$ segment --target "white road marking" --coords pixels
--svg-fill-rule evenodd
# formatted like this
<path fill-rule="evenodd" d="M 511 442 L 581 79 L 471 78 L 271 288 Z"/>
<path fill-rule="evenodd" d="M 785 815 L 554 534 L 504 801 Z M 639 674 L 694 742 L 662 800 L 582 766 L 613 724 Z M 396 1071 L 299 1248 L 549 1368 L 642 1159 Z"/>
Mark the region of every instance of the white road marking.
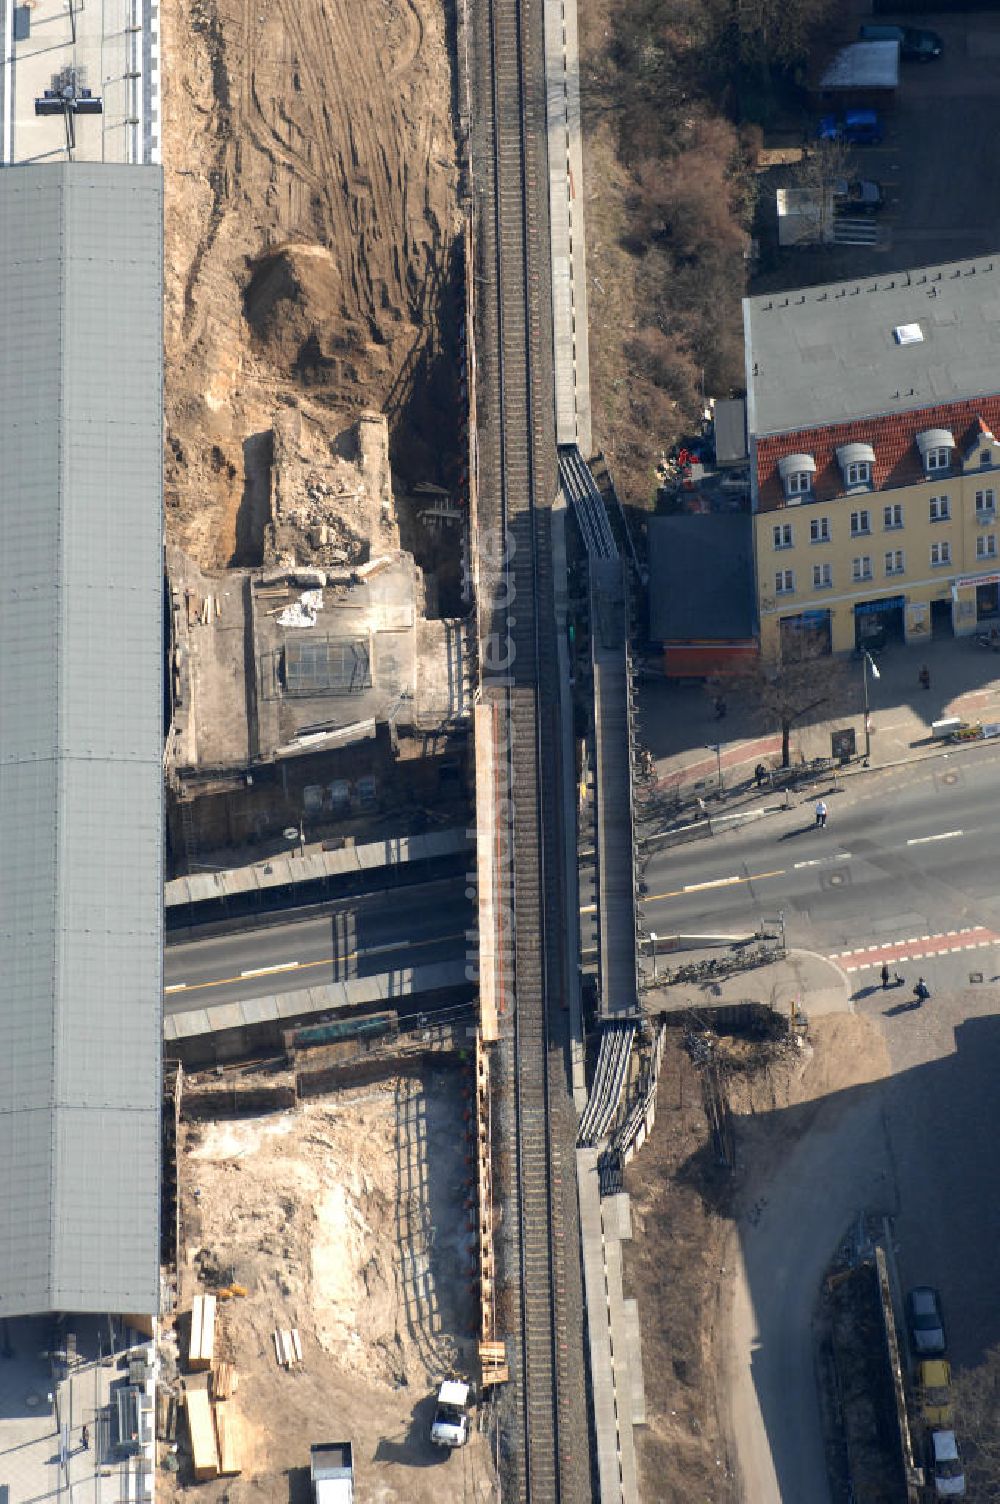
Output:
<path fill-rule="evenodd" d="M 794 864 L 794 869 L 798 869 L 826 865 L 836 861 L 846 861 L 851 859 L 851 853 L 847 852 L 842 852 L 830 856 L 798 862 Z"/>
<path fill-rule="evenodd" d="M 685 885 L 682 890 L 685 893 L 701 891 L 737 884 L 741 882 L 740 876 L 732 876 L 709 881 L 697 884 Z"/>
<path fill-rule="evenodd" d="M 909 839 L 906 844 L 912 846 L 961 837 L 965 834 L 961 829 L 949 832 Z"/>
<path fill-rule="evenodd" d="M 164 993 L 170 993 L 177 992 L 183 990 L 187 990 L 188 984 L 184 983 L 177 984 L 172 984 L 164 987 Z"/>
<path fill-rule="evenodd" d="M 241 971 L 240 978 L 248 978 L 296 969 L 301 965 L 297 960 L 283 963 Z"/>

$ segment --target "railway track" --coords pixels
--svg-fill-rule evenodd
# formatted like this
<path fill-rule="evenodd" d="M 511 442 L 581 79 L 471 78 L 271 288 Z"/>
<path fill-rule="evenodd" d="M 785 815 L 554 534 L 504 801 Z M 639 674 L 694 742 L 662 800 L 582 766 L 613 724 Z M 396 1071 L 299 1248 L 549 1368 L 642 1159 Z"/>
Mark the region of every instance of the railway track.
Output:
<path fill-rule="evenodd" d="M 507 1233 L 516 1276 L 508 1285 L 515 1336 L 512 1352 L 517 1412 L 511 1450 L 516 1496 L 533 1504 L 567 1504 L 589 1497 L 589 1466 L 582 1375 L 572 1370 L 567 1332 L 567 1242 L 575 1258 L 576 1239 L 568 1235 L 559 1135 L 568 1098 L 554 1002 L 562 996 L 559 770 L 556 713 L 558 687 L 549 509 L 557 488 L 547 210 L 547 174 L 541 0 L 478 0 L 480 85 L 478 132 L 482 147 L 476 178 L 481 304 L 480 497 L 488 497 L 480 522 L 492 532 L 499 562 L 484 630 L 495 650 L 482 654 L 484 691 L 496 697 L 505 727 L 512 863 L 511 900 L 513 921 L 504 960 L 514 1001 L 509 1017 L 511 1129 L 518 1217 Z M 574 1295 L 573 1320 L 580 1321 L 579 1298 Z"/>

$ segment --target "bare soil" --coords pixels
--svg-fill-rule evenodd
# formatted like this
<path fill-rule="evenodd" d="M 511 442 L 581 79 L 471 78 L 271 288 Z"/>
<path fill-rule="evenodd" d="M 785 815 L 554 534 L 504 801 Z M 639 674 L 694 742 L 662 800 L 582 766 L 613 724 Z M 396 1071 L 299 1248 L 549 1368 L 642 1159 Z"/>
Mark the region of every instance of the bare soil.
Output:
<path fill-rule="evenodd" d="M 235 1282 L 249 1293 L 219 1302 L 216 1356 L 235 1363 L 239 1385 L 231 1403 L 238 1415 L 243 1467 L 242 1478 L 193 1485 L 206 1504 L 249 1496 L 278 1504 L 307 1504 L 309 1446 L 313 1441 L 353 1440 L 358 1504 L 439 1504 L 440 1499 L 492 1499 L 492 1471 L 486 1439 L 476 1431 L 467 1448 L 446 1455 L 430 1445 L 428 1436 L 435 1386 L 450 1372 L 468 1372 L 476 1350 L 464 1138 L 460 1130 L 463 1079 L 455 1069 L 427 1067 L 421 1075 L 401 1075 L 265 1116 L 184 1124 L 181 1139 L 182 1248 L 178 1310 L 189 1311 L 193 1294 Z M 275 1362 L 274 1329 L 299 1330 L 304 1364 L 286 1372 Z M 192 1482 L 183 1449 L 176 1493 L 184 1498 Z"/>
<path fill-rule="evenodd" d="M 452 10 L 421 0 L 281 0 L 268 8 L 243 0 L 168 0 L 162 8 L 166 208 L 165 324 L 168 525 L 171 539 L 207 568 L 258 562 L 266 512 L 261 492 L 277 416 L 296 415 L 317 462 L 337 452 L 337 435 L 358 416 L 372 409 L 388 416 L 394 458 L 405 479 L 441 481 L 449 462 L 450 422 L 431 409 L 456 407 L 447 399 L 456 363 L 446 357 L 454 331 L 451 278 L 458 224 L 456 150 L 452 121 Z"/>
<path fill-rule="evenodd" d="M 753 1216 L 758 1188 L 813 1120 L 811 1112 L 783 1114 L 776 1109 L 807 1103 L 818 1107 L 828 1095 L 885 1074 L 885 1047 L 871 1022 L 852 1014 L 832 1014 L 815 1018 L 804 1048 L 723 1038 L 717 1047 L 735 1120 L 736 1172 L 719 1166 L 702 1103 L 700 1074 L 684 1049 L 680 1030 L 670 1032 L 664 1057 L 653 1133 L 626 1172 L 626 1186 L 631 1198 L 633 1240 L 623 1244 L 625 1294 L 638 1298 L 648 1425 L 636 1433 L 641 1494 L 662 1504 L 686 1504 L 693 1498 L 733 1504 L 742 1497 L 728 1429 L 731 1423 L 719 1376 L 728 1370 L 724 1345 L 728 1337 L 733 1273 L 730 1243 L 741 1215 Z"/>

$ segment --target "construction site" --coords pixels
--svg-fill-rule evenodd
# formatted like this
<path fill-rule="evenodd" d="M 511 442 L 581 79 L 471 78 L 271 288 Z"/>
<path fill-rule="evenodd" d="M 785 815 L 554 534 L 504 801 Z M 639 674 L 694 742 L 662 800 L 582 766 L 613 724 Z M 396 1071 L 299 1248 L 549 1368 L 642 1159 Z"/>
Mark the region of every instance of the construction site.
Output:
<path fill-rule="evenodd" d="M 479 1372 L 476 1232 L 479 1216 L 475 1195 L 476 1056 L 471 1019 L 418 1033 L 314 1044 L 321 1031 L 300 1031 L 283 1057 L 226 1072 L 172 1076 L 169 1122 L 177 1126 L 167 1181 L 166 1236 L 177 1248 L 174 1315 L 163 1323 L 158 1418 L 167 1497 L 182 1497 L 194 1486 L 207 1501 L 238 1498 L 243 1487 L 264 1498 L 307 1498 L 310 1444 L 349 1437 L 357 1463 L 354 1498 L 390 1501 L 485 1500 L 496 1497 L 485 1405 L 466 1445 L 449 1451 L 430 1443 L 435 1391 L 447 1375 Z"/>
<path fill-rule="evenodd" d="M 281 830 L 305 823 L 316 837 L 376 829 L 382 816 L 407 825 L 420 805 L 450 801 L 460 809 L 467 713 L 468 511 L 465 255 L 454 106 L 455 16 L 418 1 L 358 10 L 320 0 L 259 15 L 241 4 L 210 0 L 188 11 L 172 3 L 162 12 L 165 188 L 165 501 L 168 543 L 170 731 L 167 754 L 169 852 L 175 871 L 233 845 L 281 848 Z"/>

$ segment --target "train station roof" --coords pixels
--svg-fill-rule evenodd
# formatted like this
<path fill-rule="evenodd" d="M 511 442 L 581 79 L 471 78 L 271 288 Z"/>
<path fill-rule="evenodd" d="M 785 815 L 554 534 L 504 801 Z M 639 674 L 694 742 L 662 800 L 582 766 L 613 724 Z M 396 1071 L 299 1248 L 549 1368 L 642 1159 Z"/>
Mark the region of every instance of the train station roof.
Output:
<path fill-rule="evenodd" d="M 162 909 L 162 182 L 159 168 L 92 163 L 60 163 L 0 169 L 0 649 L 0 1206 L 0 1318 L 48 1312 L 151 1313 L 158 1308 Z"/>

